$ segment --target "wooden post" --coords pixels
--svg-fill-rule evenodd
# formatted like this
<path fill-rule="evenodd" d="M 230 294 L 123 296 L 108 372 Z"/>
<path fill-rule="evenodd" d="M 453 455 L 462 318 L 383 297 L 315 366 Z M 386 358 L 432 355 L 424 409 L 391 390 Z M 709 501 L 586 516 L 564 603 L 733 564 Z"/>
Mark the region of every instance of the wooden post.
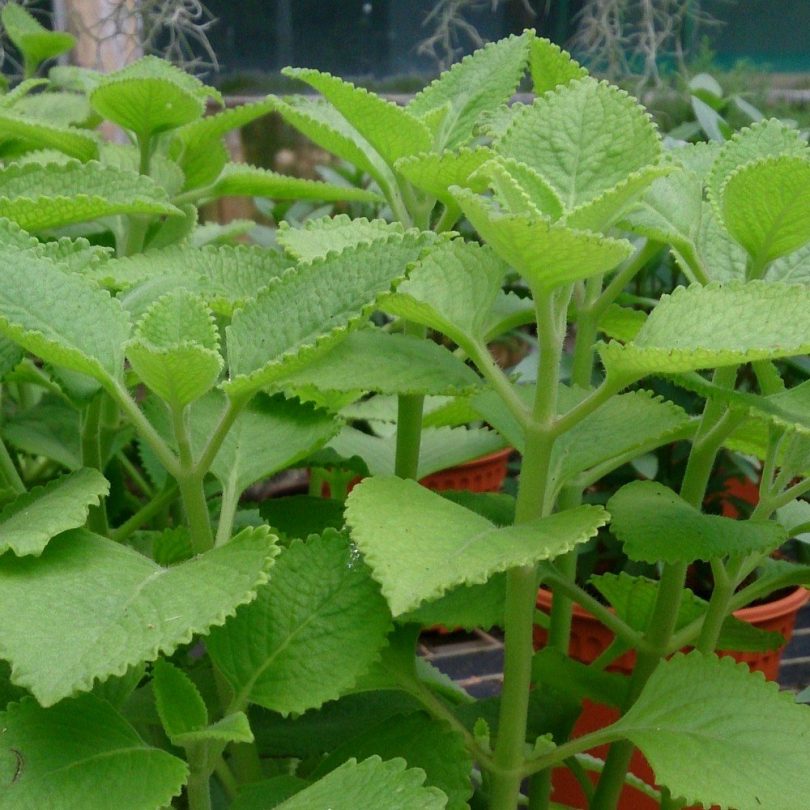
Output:
<path fill-rule="evenodd" d="M 68 30 L 78 39 L 73 54 L 74 64 L 107 72 L 118 70 L 142 55 L 137 34 L 139 23 L 137 11 L 137 0 L 56 0 L 54 4 L 62 6 L 62 13 L 56 15 L 66 21 Z"/>

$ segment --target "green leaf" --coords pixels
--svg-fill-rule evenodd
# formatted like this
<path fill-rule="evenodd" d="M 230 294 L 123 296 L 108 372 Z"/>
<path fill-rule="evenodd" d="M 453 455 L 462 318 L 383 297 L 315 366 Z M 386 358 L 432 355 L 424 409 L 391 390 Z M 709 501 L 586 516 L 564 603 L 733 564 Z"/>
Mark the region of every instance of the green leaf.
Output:
<path fill-rule="evenodd" d="M 204 727 L 208 724 L 208 713 L 206 705 L 197 688 L 185 672 L 167 661 L 159 660 L 153 666 L 152 688 L 155 696 L 156 707 L 163 727 L 170 739 L 182 734 Z"/>
<path fill-rule="evenodd" d="M 230 396 L 245 395 L 281 378 L 290 370 L 295 370 L 344 337 L 348 328 L 360 322 L 382 292 L 386 292 L 404 275 L 408 264 L 416 260 L 423 251 L 427 240 L 415 231 L 344 249 L 338 254 L 300 264 L 264 289 L 242 309 L 237 311 L 226 330 L 230 379 L 224 386 Z"/>
<path fill-rule="evenodd" d="M 94 680 L 124 673 L 128 667 L 172 651 L 179 645 L 221 623 L 240 605 L 253 599 L 258 586 L 267 580 L 266 569 L 277 550 L 266 530 L 246 530 L 225 545 L 166 570 L 129 548 L 83 530 L 72 530 L 53 539 L 39 558 L 5 555 L 0 558 L 0 586 L 5 596 L 0 609 L 0 655 L 11 662 L 13 681 L 28 688 L 43 706 L 50 706 L 73 693 L 90 689 Z"/>
<path fill-rule="evenodd" d="M 210 200 L 225 196 L 253 196 L 280 199 L 338 201 L 380 202 L 382 198 L 378 193 L 361 188 L 331 184 L 313 180 L 302 179 L 241 163 L 230 163 L 225 165 L 222 171 L 213 184 L 201 192 L 205 200 Z"/>
<path fill-rule="evenodd" d="M 646 631 L 654 611 L 660 582 L 642 577 L 622 573 L 618 575 L 608 574 L 591 577 L 590 583 L 610 604 L 616 611 L 617 615 L 639 632 Z M 754 651 L 759 652 L 777 649 L 784 645 L 785 640 L 781 633 L 763 630 L 744 620 L 728 615 L 724 620 L 718 639 L 718 649 L 732 651 Z M 708 602 L 700 598 L 687 588 L 683 590 L 674 630 L 679 631 L 707 614 Z"/>
<path fill-rule="evenodd" d="M 350 738 L 327 756 L 312 773 L 312 779 L 321 778 L 351 757 L 360 761 L 375 754 L 386 759 L 400 757 L 408 763 L 409 767 L 422 769 L 426 775 L 426 783 L 440 789 L 448 797 L 447 810 L 466 810 L 472 791 L 470 780 L 472 758 L 458 732 L 420 712 L 407 715 L 391 717 L 373 728 L 358 736 Z"/>
<path fill-rule="evenodd" d="M 376 755 L 358 764 L 353 758 L 319 781 L 297 793 L 291 798 L 276 807 L 280 810 L 356 810 L 360 807 L 373 807 L 377 810 L 401 810 L 406 807 L 419 808 L 423 810 L 441 810 L 447 806 L 447 797 L 435 787 L 422 787 L 426 775 L 421 769 L 407 769 L 407 763 L 402 759 L 383 761 Z"/>
<path fill-rule="evenodd" d="M 71 50 L 76 42 L 75 37 L 68 32 L 48 30 L 40 24 L 33 15 L 20 5 L 13 1 L 4 5 L 0 17 L 7 36 L 23 55 L 29 71 L 34 72 L 41 62 Z"/>
<path fill-rule="evenodd" d="M 2 437 L 17 449 L 34 456 L 43 456 L 54 461 L 69 470 L 78 470 L 81 466 L 80 429 L 78 412 L 61 400 L 45 397 L 32 409 L 16 414 L 6 421 L 2 429 Z"/>
<path fill-rule="evenodd" d="M 549 91 L 555 90 L 560 86 L 588 75 L 588 71 L 577 62 L 565 51 L 548 39 L 536 37 L 531 42 L 529 65 L 535 94 L 539 96 Z"/>
<path fill-rule="evenodd" d="M 388 602 L 395 617 L 415 608 L 425 601 L 435 598 L 456 585 L 483 583 L 494 573 L 558 556 L 594 535 L 608 517 L 600 507 L 583 507 L 515 526 L 498 528 L 488 520 L 429 491 L 413 481 L 389 477 L 368 478 L 353 489 L 347 500 L 346 519 L 355 542 L 363 553 Z"/>
<path fill-rule="evenodd" d="M 647 315 L 643 311 L 620 306 L 612 303 L 606 309 L 599 320 L 599 331 L 611 338 L 624 342 L 632 341 L 646 320 Z"/>
<path fill-rule="evenodd" d="M 101 497 L 109 493 L 109 484 L 102 474 L 94 469 L 86 468 L 66 476 L 51 480 L 47 484 L 20 495 L 0 512 L 0 554 L 10 550 L 18 556 L 30 555 L 39 556 L 51 538 L 60 533 L 84 525 L 90 507 L 99 505 Z"/>
<path fill-rule="evenodd" d="M 243 608 L 221 628 L 211 632 L 207 646 L 216 665 L 234 689 L 235 697 L 232 705 L 243 706 L 249 701 L 285 714 L 318 707 L 349 689 L 378 655 L 390 627 L 390 617 L 376 584 L 371 580 L 365 567 L 341 535 L 329 529 L 323 536 L 311 538 L 307 543 L 295 542 L 281 555 L 274 569 L 272 586 L 261 589 L 256 600 Z"/>
<path fill-rule="evenodd" d="M 482 179 L 486 179 L 496 198 L 506 212 L 517 214 L 541 215 L 557 221 L 563 213 L 563 205 L 556 191 L 531 167 L 512 158 L 505 158 L 500 156 L 482 165 L 470 179 L 473 183 L 466 183 L 480 192 L 479 185 Z"/>
<path fill-rule="evenodd" d="M 455 206 L 455 201 L 449 189 L 454 185 L 464 187 L 469 185 L 469 179 L 472 174 L 489 160 L 495 157 L 495 153 L 489 148 L 484 146 L 462 147 L 457 152 L 445 151 L 438 153 L 429 152 L 399 159 L 395 167 L 398 173 L 416 187 L 435 197 L 447 206 Z"/>
<path fill-rule="evenodd" d="M 810 734 L 810 710 L 794 702 L 792 695 L 778 692 L 778 686 L 750 673 L 745 665 L 695 652 L 660 663 L 637 701 L 614 728 L 638 746 L 655 771 L 656 782 L 667 786 L 674 796 L 682 796 L 690 804 L 701 803 L 739 810 L 759 810 L 770 807 L 785 810 L 803 810 L 810 787 L 810 775 L 806 767 L 806 751 L 796 743 Z"/>
<path fill-rule="evenodd" d="M 764 267 L 768 263 L 801 247 L 810 240 L 810 162 L 807 158 L 784 156 L 775 158 L 764 158 L 739 168 L 728 178 L 721 191 L 722 217 L 730 233 L 749 252 L 756 268 Z"/>
<path fill-rule="evenodd" d="M 4 336 L 0 338 L 0 381 L 23 360 L 24 353 L 21 347 L 9 339 Z"/>
<path fill-rule="evenodd" d="M 496 253 L 522 275 L 533 289 L 549 291 L 561 285 L 607 272 L 631 254 L 632 248 L 629 242 L 600 236 L 586 231 L 578 231 L 536 216 L 504 214 L 498 211 L 484 198 L 466 190 L 454 188 L 454 195 L 465 214 L 484 240 L 488 242 Z"/>
<path fill-rule="evenodd" d="M 67 128 L 76 127 L 87 127 L 92 128 L 97 122 L 97 117 L 92 110 L 86 97 L 77 93 L 57 91 L 53 91 L 27 95 L 15 100 L 12 106 L 14 112 L 30 119 L 45 121 L 58 126 Z M 75 132 L 75 128 L 69 131 Z M 60 152 L 65 151 L 60 148 Z"/>
<path fill-rule="evenodd" d="M 798 250 L 771 263 L 766 272 L 765 278 L 770 280 L 792 283 L 810 284 L 810 243 Z"/>
<path fill-rule="evenodd" d="M 229 805 L 229 810 L 269 810 L 276 807 L 284 801 L 310 784 L 299 777 L 283 774 L 272 778 L 249 783 L 241 786 L 233 803 Z"/>
<path fill-rule="evenodd" d="M 263 501 L 259 506 L 261 517 L 274 529 L 288 537 L 304 539 L 313 534 L 321 534 L 328 528 L 341 529 L 343 525 L 343 503 L 333 499 L 303 495 L 288 496 L 269 498 Z"/>
<path fill-rule="evenodd" d="M 181 211 L 169 202 L 164 191 L 148 177 L 95 162 L 83 163 L 71 161 L 61 165 L 12 165 L 0 170 L 0 216 L 13 220 L 26 230 L 41 231 L 118 214 L 130 214 L 181 215 Z"/>
<path fill-rule="evenodd" d="M 277 241 L 291 257 L 299 261 L 307 261 L 324 257 L 331 252 L 339 252 L 348 247 L 384 238 L 392 234 L 401 234 L 405 232 L 404 226 L 397 222 L 390 223 L 377 219 L 370 221 L 364 218 L 351 218 L 343 213 L 333 217 L 326 217 L 306 220 L 301 227 L 292 227 L 286 220 L 280 224 L 277 233 Z"/>
<path fill-rule="evenodd" d="M 737 168 L 752 161 L 781 155 L 800 156 L 807 156 L 808 152 L 807 145 L 799 131 L 786 125 L 778 119 L 772 118 L 751 125 L 738 131 L 726 142 L 715 156 L 706 180 L 708 197 L 712 204 L 719 206 L 722 196 L 721 192 L 729 177 Z"/>
<path fill-rule="evenodd" d="M 88 375 L 100 380 L 118 379 L 123 372 L 123 346 L 129 335 L 129 319 L 119 302 L 111 298 L 108 293 L 76 275 L 63 272 L 55 263 L 43 258 L 35 258 L 25 252 L 0 249 L 0 331 L 46 362 Z"/>
<path fill-rule="evenodd" d="M 134 371 L 149 388 L 175 408 L 181 408 L 202 396 L 215 384 L 224 363 L 219 352 L 219 335 L 211 312 L 201 299 L 190 293 L 180 291 L 160 298 L 147 312 L 139 322 L 126 351 L 127 356 Z"/>
<path fill-rule="evenodd" d="M 481 383 L 480 378 L 467 366 L 444 347 L 433 342 L 409 336 L 389 334 L 376 329 L 362 329 L 349 334 L 346 339 L 299 370 L 284 377 L 283 385 L 286 390 L 295 390 L 305 386 L 314 386 L 323 391 L 349 391 L 358 390 L 393 394 L 448 395 L 479 387 Z"/>
<path fill-rule="evenodd" d="M 625 379 L 639 379 L 649 373 L 672 373 L 732 365 L 760 359 L 774 359 L 807 353 L 810 349 L 810 337 L 805 326 L 810 320 L 810 289 L 800 285 L 755 281 L 747 283 L 731 282 L 722 286 L 713 283 L 707 286 L 692 285 L 688 288 L 679 287 L 670 295 L 664 295 L 632 342 L 622 346 L 614 342 L 601 346 L 600 353 L 606 369 Z"/>
<path fill-rule="evenodd" d="M 58 123 L 51 118 L 46 121 L 24 115 L 15 110 L 1 110 L 0 115 L 0 138 L 20 141 L 27 150 L 40 149 L 55 149 L 67 156 L 84 161 L 98 158 L 99 148 L 98 140 L 91 133 Z"/>
<path fill-rule="evenodd" d="M 431 113 L 448 105 L 447 111 L 442 119 L 436 143 L 443 149 L 454 149 L 470 140 L 483 114 L 505 103 L 512 97 L 525 71 L 533 35 L 531 31 L 518 36 L 511 36 L 487 45 L 461 60 L 420 92 L 410 102 L 407 109 L 412 115 L 423 118 Z"/>
<path fill-rule="evenodd" d="M 209 768 L 213 768 L 222 751 L 223 745 L 231 742 L 240 743 L 252 743 L 254 739 L 247 716 L 242 712 L 234 712 L 207 726 L 175 735 L 173 739 L 173 743 L 187 748 L 205 746 L 205 761 Z"/>
<path fill-rule="evenodd" d="M 728 556 L 741 556 L 772 551 L 788 539 L 780 524 L 773 521 L 736 520 L 720 516 L 703 514 L 666 487 L 652 481 L 637 481 L 624 485 L 608 502 L 608 508 L 612 516 L 611 530 L 623 542 L 625 552 L 631 559 L 653 563 L 661 561 L 669 563 L 719 559 Z"/>
<path fill-rule="evenodd" d="M 136 133 L 139 138 L 145 139 L 155 134 L 187 124 L 203 115 L 207 98 L 211 95 L 222 100 L 217 92 L 207 87 L 191 75 L 173 66 L 167 61 L 151 56 L 146 56 L 120 70 L 105 76 L 90 94 L 90 102 L 102 116 Z"/>
<path fill-rule="evenodd" d="M 147 745 L 123 717 L 106 701 L 90 695 L 84 695 L 45 709 L 29 698 L 11 706 L 0 718 L 4 730 L 0 742 L 0 768 L 3 774 L 3 789 L 0 793 L 0 809 L 5 810 L 26 810 L 35 808 L 58 807 L 62 810 L 108 810 L 113 796 L 116 809 L 129 810 L 168 806 L 181 789 L 187 777 L 187 767 L 183 761 L 162 750 Z"/>
<path fill-rule="evenodd" d="M 625 704 L 630 680 L 621 674 L 609 672 L 581 663 L 552 647 L 545 647 L 537 652 L 532 659 L 532 683 L 541 688 L 551 688 L 572 696 L 579 701 L 585 698 L 619 708 Z"/>
<path fill-rule="evenodd" d="M 329 74 L 312 69 L 286 68 L 281 73 L 305 82 L 321 93 L 372 146 L 391 166 L 398 158 L 429 150 L 432 145 L 431 133 L 425 125 L 408 110 L 375 94 Z"/>
<path fill-rule="evenodd" d="M 533 104 L 519 109 L 505 134 L 497 139 L 492 148 L 500 154 L 528 164 L 556 189 L 566 209 L 573 209 L 625 180 L 629 175 L 658 160 L 661 154 L 660 139 L 648 113 L 633 97 L 616 87 L 587 77 L 561 87 L 536 99 Z"/>

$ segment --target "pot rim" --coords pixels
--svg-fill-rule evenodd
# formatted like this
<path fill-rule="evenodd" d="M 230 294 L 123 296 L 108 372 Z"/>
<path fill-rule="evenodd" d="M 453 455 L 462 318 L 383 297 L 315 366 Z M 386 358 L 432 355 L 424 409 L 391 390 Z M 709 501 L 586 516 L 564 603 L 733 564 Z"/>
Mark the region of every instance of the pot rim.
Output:
<path fill-rule="evenodd" d="M 460 469 L 466 469 L 478 466 L 483 466 L 492 462 L 500 461 L 509 457 L 515 448 L 508 446 L 488 454 L 471 459 L 449 467 L 439 470 L 422 477 L 427 478 L 434 475 L 441 474 L 446 471 Z"/>

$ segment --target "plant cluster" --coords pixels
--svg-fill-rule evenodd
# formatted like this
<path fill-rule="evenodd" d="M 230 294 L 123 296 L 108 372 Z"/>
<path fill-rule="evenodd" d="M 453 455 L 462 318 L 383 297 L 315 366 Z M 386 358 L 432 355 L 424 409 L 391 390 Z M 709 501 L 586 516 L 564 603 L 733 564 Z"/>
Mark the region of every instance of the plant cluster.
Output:
<path fill-rule="evenodd" d="M 659 786 L 645 788 L 669 809 L 696 802 L 741 810 L 801 810 L 810 791 L 810 710 L 714 649 L 769 649 L 782 640 L 740 624 L 731 611 L 778 589 L 810 581 L 809 568 L 768 558 L 792 533 L 808 529 L 808 382 L 785 386 L 779 362 L 810 349 L 810 159 L 806 142 L 777 121 L 762 121 L 725 142 L 666 149 L 643 107 L 621 90 L 592 78 L 564 52 L 529 31 L 488 46 L 457 64 L 402 107 L 316 70 L 288 70 L 323 96 L 275 97 L 204 116 L 217 91 L 149 56 L 109 76 L 63 66 L 0 97 L 0 377 L 3 389 L 0 453 L 0 808 L 212 808 L 352 809 L 550 807 L 551 768 L 567 766 L 586 781 L 595 744 L 612 744 L 588 806 L 615 808 L 634 746 L 651 762 Z M 369 176 L 366 188 L 301 180 L 227 162 L 224 133 L 272 110 Z M 417 484 L 435 430 L 446 441 L 468 441 L 474 418 L 487 423 L 523 455 L 517 496 L 438 495 Z M 232 244 L 246 226 L 199 224 L 198 205 L 227 194 L 381 203 L 387 219 L 319 218 L 279 230 L 273 247 Z M 415 654 L 420 628 L 430 624 L 505 627 L 505 680 L 499 698 L 477 702 Z M 763 459 L 760 502 L 748 521 L 703 514 L 700 507 L 717 452 L 728 445 Z M 250 486 L 289 466 L 346 466 L 377 470 L 341 501 L 305 495 L 251 505 L 241 499 Z M 631 460 L 673 441 L 688 446 L 688 464 L 676 491 L 649 479 L 629 482 L 601 506 L 582 502 L 588 488 Z M 659 577 L 602 574 L 589 580 L 604 602 L 576 583 L 577 551 L 608 524 L 630 559 L 654 565 Z M 617 304 L 628 282 L 663 249 L 672 251 L 688 283 L 642 309 Z M 591 668 L 565 656 L 574 601 L 597 614 L 617 635 L 610 652 Z M 522 323 L 536 331 L 538 351 L 512 376 L 499 369 L 487 349 L 490 340 Z M 569 735 L 586 695 L 621 708 L 620 720 L 582 738 Z M 641 386 L 660 375 L 700 396 L 703 408 L 694 416 Z M 548 647 L 535 654 L 531 639 L 539 584 L 554 592 Z M 396 398 L 391 435 L 357 439 L 348 420 L 375 421 L 390 405 L 370 394 Z M 715 588 L 707 601 L 685 589 L 688 566 L 697 559 L 710 562 Z M 104 119 L 130 133 L 129 146 L 104 144 L 91 128 Z M 610 660 L 630 648 L 638 654 L 631 678 L 605 671 Z M 507 105 L 528 68 L 537 98 L 530 104 Z"/>

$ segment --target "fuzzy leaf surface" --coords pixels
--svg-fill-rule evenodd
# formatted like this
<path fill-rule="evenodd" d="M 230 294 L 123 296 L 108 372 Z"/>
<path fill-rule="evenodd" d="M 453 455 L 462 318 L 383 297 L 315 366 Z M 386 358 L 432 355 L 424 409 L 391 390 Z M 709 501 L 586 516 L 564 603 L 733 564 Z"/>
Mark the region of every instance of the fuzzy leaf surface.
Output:
<path fill-rule="evenodd" d="M 375 94 L 329 74 L 311 69 L 287 68 L 282 71 L 284 75 L 304 81 L 322 94 L 373 147 L 389 164 L 393 164 L 398 158 L 420 152 L 427 151 L 432 147 L 432 139 L 430 131 L 418 118 L 406 109 Z"/>
<path fill-rule="evenodd" d="M 522 274 L 532 288 L 548 291 L 556 287 L 608 271 L 630 255 L 632 248 L 629 242 L 572 229 L 538 216 L 507 214 L 497 211 L 486 199 L 466 190 L 454 188 L 454 194 L 462 210 L 481 236 L 499 256 Z"/>
<path fill-rule="evenodd" d="M 363 329 L 349 334 L 346 339 L 299 370 L 286 375 L 283 384 L 286 390 L 295 390 L 305 386 L 314 386 L 323 391 L 348 391 L 358 390 L 391 394 L 449 395 L 481 386 L 480 378 L 466 365 L 445 348 L 433 342 L 405 335 L 388 334 L 379 330 Z"/>
<path fill-rule="evenodd" d="M 46 28 L 24 7 L 15 3 L 7 3 L 2 10 L 2 24 L 9 39 L 25 57 L 26 62 L 35 67 L 45 60 L 59 55 L 73 48 L 76 42 L 74 35 L 64 31 L 53 31 Z"/>
<path fill-rule="evenodd" d="M 609 501 L 608 508 L 612 516 L 611 530 L 624 544 L 624 550 L 631 559 L 652 563 L 662 561 L 669 563 L 719 559 L 728 556 L 738 556 L 772 551 L 788 539 L 784 529 L 774 521 L 740 521 L 720 516 L 703 514 L 666 487 L 653 481 L 636 481 L 623 486 Z"/>
<path fill-rule="evenodd" d="M 438 141 L 443 149 L 453 149 L 469 141 L 483 114 L 507 102 L 516 90 L 526 68 L 533 34 L 527 32 L 519 36 L 511 36 L 487 45 L 461 60 L 413 97 L 407 108 L 408 112 L 417 117 L 424 117 L 448 104 L 448 109 L 441 122 Z"/>
<path fill-rule="evenodd" d="M 272 586 L 261 589 L 255 601 L 239 610 L 223 627 L 213 630 L 206 645 L 214 661 L 235 692 L 233 705 L 242 706 L 252 702 L 285 714 L 318 707 L 347 690 L 377 657 L 390 627 L 390 617 L 378 587 L 370 577 L 366 568 L 341 535 L 331 530 L 321 536 L 295 542 L 280 556 L 274 568 Z"/>
<path fill-rule="evenodd" d="M 153 667 L 152 689 L 154 693 L 157 711 L 164 729 L 170 738 L 204 727 L 208 724 L 208 713 L 206 705 L 197 688 L 185 672 L 166 660 L 158 660 Z"/>
<path fill-rule="evenodd" d="M 408 611 L 458 585 L 482 583 L 495 573 L 562 554 L 594 535 L 608 517 L 600 507 L 582 507 L 520 525 L 499 528 L 485 518 L 422 487 L 413 481 L 389 477 L 368 478 L 354 488 L 347 500 L 346 519 L 353 537 L 378 581 L 395 617 Z"/>
<path fill-rule="evenodd" d="M 230 396 L 253 391 L 278 379 L 288 371 L 303 365 L 316 354 L 344 337 L 348 327 L 359 320 L 373 305 L 376 299 L 404 275 L 408 264 L 416 260 L 426 245 L 426 239 L 416 233 L 406 233 L 345 249 L 340 253 L 299 265 L 263 290 L 242 309 L 237 311 L 226 330 L 230 379 L 225 387 Z"/>
<path fill-rule="evenodd" d="M 534 91 L 537 96 L 542 95 L 574 80 L 583 78 L 588 75 L 588 71 L 557 45 L 545 38 L 535 37 L 531 43 L 529 65 Z"/>
<path fill-rule="evenodd" d="M 39 558 L 0 557 L 0 584 L 6 597 L 0 607 L 0 655 L 11 662 L 13 681 L 28 688 L 43 706 L 49 706 L 77 691 L 90 690 L 94 681 L 124 673 L 129 666 L 169 653 L 197 633 L 205 633 L 212 625 L 221 624 L 241 604 L 252 599 L 258 586 L 267 580 L 266 570 L 276 551 L 273 538 L 263 530 L 245 530 L 226 545 L 171 568 L 163 568 L 131 549 L 84 530 L 73 530 L 53 539 Z M 54 613 L 55 601 L 61 608 Z"/>
<path fill-rule="evenodd" d="M 376 755 L 360 763 L 350 760 L 317 782 L 277 806 L 277 810 L 356 810 L 360 807 L 373 807 L 377 810 L 401 810 L 406 807 L 419 808 L 423 810 L 441 810 L 447 806 L 447 796 L 435 787 L 423 787 L 426 772 L 415 768 L 407 769 L 407 763 L 401 758 L 383 761 Z"/>
<path fill-rule="evenodd" d="M 106 701 L 91 695 L 83 695 L 49 708 L 41 708 L 32 698 L 27 698 L 0 714 L 0 721 L 4 730 L 0 742 L 0 767 L 4 776 L 0 800 L 1 810 L 37 810 L 48 807 L 58 807 L 62 810 L 109 810 L 111 796 L 115 796 L 115 806 L 121 810 L 141 810 L 145 807 L 166 807 L 179 792 L 187 777 L 187 766 L 183 761 L 162 750 L 149 746 L 126 720 Z"/>
<path fill-rule="evenodd" d="M 637 701 L 618 723 L 618 730 L 640 748 L 655 772 L 656 780 L 692 804 L 700 802 L 738 810 L 760 810 L 765 807 L 804 810 L 810 784 L 810 774 L 804 766 L 807 751 L 798 743 L 810 737 L 810 709 L 795 703 L 791 694 L 779 692 L 777 685 L 749 672 L 746 666 L 729 659 L 692 653 L 661 662 Z"/>
<path fill-rule="evenodd" d="M 63 272 L 55 263 L 43 258 L 39 259 L 18 251 L 0 250 L 0 331 L 26 349 L 47 362 L 100 379 L 119 377 L 123 369 L 123 346 L 129 335 L 129 319 L 119 302 L 111 298 L 109 294 L 79 276 Z"/>
<path fill-rule="evenodd" d="M 91 133 L 69 126 L 55 123 L 52 118 L 46 121 L 24 115 L 20 111 L 2 110 L 0 114 L 0 138 L 4 140 L 8 139 L 22 142 L 29 149 L 55 149 L 67 156 L 83 161 L 93 160 L 98 157 L 99 149 L 98 141 Z"/>
<path fill-rule="evenodd" d="M 729 231 L 751 256 L 755 266 L 760 267 L 801 247 L 810 240 L 810 158 L 786 157 L 766 158 L 746 165 L 735 171 L 723 186 L 721 207 L 723 219 Z"/>
<path fill-rule="evenodd" d="M 444 151 L 440 153 L 427 152 L 398 160 L 396 164 L 397 171 L 414 186 L 432 195 L 446 205 L 455 205 L 455 201 L 449 189 L 454 185 L 464 187 L 468 185 L 470 176 L 489 160 L 495 157 L 495 153 L 487 146 L 462 147 L 457 151 Z"/>
<path fill-rule="evenodd" d="M 345 248 L 391 235 L 404 233 L 404 227 L 398 222 L 389 223 L 383 220 L 369 220 L 362 218 L 351 218 L 343 213 L 336 216 L 308 220 L 300 227 L 291 227 L 286 221 L 280 224 L 277 234 L 277 241 L 289 255 L 300 261 L 307 261 L 324 257 L 331 252 L 340 252 Z"/>
<path fill-rule="evenodd" d="M 810 319 L 810 289 L 800 285 L 754 281 L 749 283 L 731 282 L 722 286 L 715 284 L 678 288 L 670 295 L 664 295 L 632 342 L 622 346 L 614 342 L 601 346 L 600 353 L 607 369 L 624 378 L 636 379 L 653 372 L 672 373 L 732 365 L 760 359 L 774 359 L 807 353 L 810 349 L 810 335 L 806 326 Z"/>
<path fill-rule="evenodd" d="M 109 484 L 102 474 L 95 469 L 85 468 L 61 478 L 53 479 L 46 484 L 21 495 L 4 507 L 0 515 L 0 554 L 10 549 L 16 556 L 40 555 L 51 538 L 62 532 L 83 526 L 87 518 L 89 507 L 99 505 L 101 497 L 109 493 Z"/>
<path fill-rule="evenodd" d="M 492 145 L 498 153 L 525 163 L 533 168 L 556 189 L 566 209 L 572 209 L 598 196 L 648 164 L 656 162 L 661 154 L 660 138 L 647 112 L 631 96 L 614 86 L 587 77 L 568 84 L 535 100 L 533 104 L 519 108 L 505 134 Z"/>

